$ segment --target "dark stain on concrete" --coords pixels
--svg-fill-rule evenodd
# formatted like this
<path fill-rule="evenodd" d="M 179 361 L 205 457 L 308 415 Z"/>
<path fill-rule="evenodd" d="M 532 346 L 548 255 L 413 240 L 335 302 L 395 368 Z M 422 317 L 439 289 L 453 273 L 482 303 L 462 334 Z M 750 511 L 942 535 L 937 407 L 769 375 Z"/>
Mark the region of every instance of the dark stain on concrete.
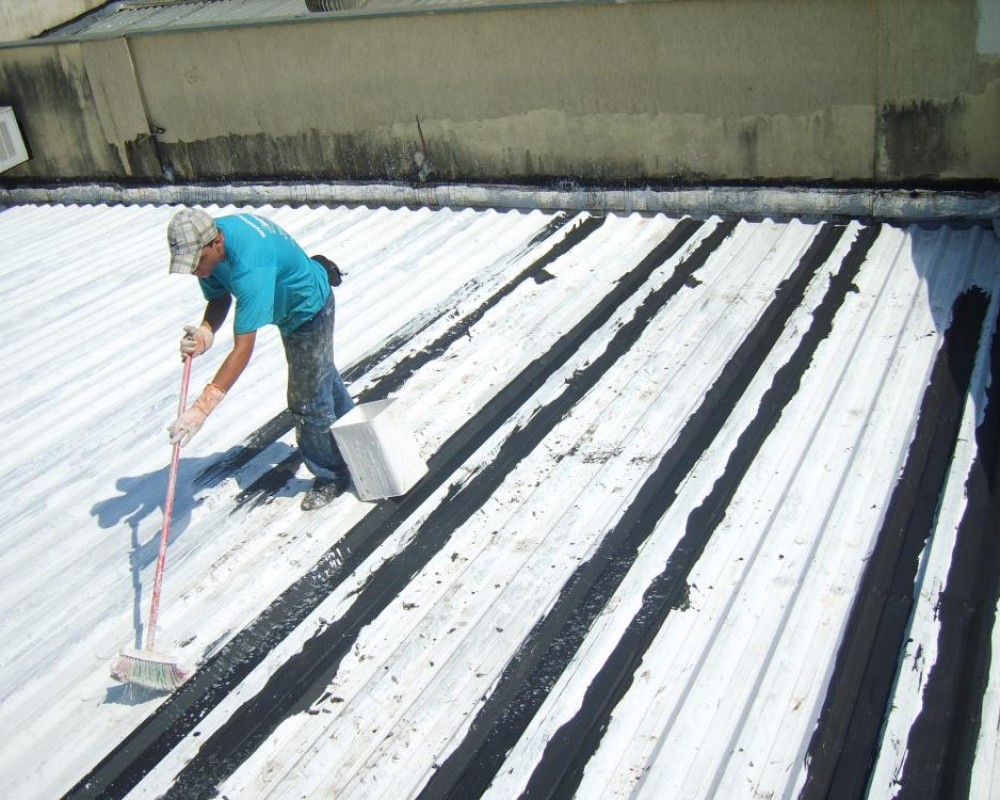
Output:
<path fill-rule="evenodd" d="M 386 143 L 364 131 L 354 134 L 329 134 L 313 129 L 297 135 L 276 138 L 266 134 L 232 135 L 194 142 L 161 143 L 161 150 L 176 170 L 179 180 L 269 179 L 328 179 L 333 175 L 339 180 L 415 180 L 419 168 L 413 157 L 420 149 L 419 141 L 397 140 Z"/>
<path fill-rule="evenodd" d="M 760 174 L 758 163 L 758 153 L 760 133 L 758 121 L 744 121 L 740 126 L 737 136 L 739 147 L 740 162 L 743 169 L 743 177 L 747 178 L 756 176 Z"/>
<path fill-rule="evenodd" d="M 100 178 L 124 175 L 124 166 L 117 150 L 111 143 L 99 143 L 87 133 L 94 128 L 88 124 L 88 117 L 93 117 L 95 102 L 85 71 L 62 63 L 54 56 L 48 59 L 14 62 L 0 61 L 0 104 L 12 106 L 31 159 L 10 172 L 11 177 L 34 176 L 58 180 L 77 177 Z"/>
<path fill-rule="evenodd" d="M 966 159 L 964 143 L 964 116 L 966 112 L 966 101 L 960 97 L 946 102 L 923 100 L 901 105 L 888 104 L 882 110 L 880 121 L 880 132 L 887 160 L 881 177 L 886 180 L 917 179 L 938 179 L 950 172 L 962 172 Z"/>
<path fill-rule="evenodd" d="M 173 176 L 172 169 L 168 161 L 161 163 L 156 141 L 151 135 L 145 135 L 125 143 L 126 156 L 131 169 L 131 174 L 133 178 L 166 179 L 169 183 Z"/>

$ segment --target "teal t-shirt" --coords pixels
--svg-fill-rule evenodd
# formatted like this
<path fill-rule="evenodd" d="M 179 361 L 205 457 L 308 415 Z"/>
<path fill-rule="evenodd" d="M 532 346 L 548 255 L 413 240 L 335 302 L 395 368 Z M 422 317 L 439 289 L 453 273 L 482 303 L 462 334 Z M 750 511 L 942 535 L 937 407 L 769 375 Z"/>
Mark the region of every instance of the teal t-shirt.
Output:
<path fill-rule="evenodd" d="M 250 333 L 268 324 L 275 324 L 282 333 L 289 333 L 310 319 L 324 307 L 331 291 L 327 275 L 321 266 L 311 260 L 290 235 L 270 220 L 252 214 L 239 214 L 217 218 L 214 223 L 224 235 L 226 257 L 216 267 L 210 277 L 198 279 L 207 302 L 231 293 L 235 300 L 234 334 Z"/>

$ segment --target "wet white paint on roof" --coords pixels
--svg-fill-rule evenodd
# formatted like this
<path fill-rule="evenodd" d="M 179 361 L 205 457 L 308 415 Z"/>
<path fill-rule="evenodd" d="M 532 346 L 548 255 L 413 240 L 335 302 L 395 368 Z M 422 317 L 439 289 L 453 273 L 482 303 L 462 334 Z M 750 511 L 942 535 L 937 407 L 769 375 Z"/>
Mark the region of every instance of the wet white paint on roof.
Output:
<path fill-rule="evenodd" d="M 998 669 L 992 656 L 997 580 L 976 565 L 997 555 L 996 456 L 989 403 L 1000 266 L 1000 240 L 983 224 L 925 226 L 578 212 L 321 206 L 205 207 L 214 215 L 250 210 L 276 220 L 312 253 L 325 252 L 349 274 L 337 292 L 337 361 L 358 401 L 396 398 L 430 471 L 405 498 L 365 503 L 351 495 L 308 515 L 297 505 L 308 483 L 284 412 L 284 359 L 276 331 L 263 330 L 249 370 L 183 454 L 157 644 L 197 669 L 171 698 L 125 690 L 108 677 L 116 651 L 141 640 L 155 563 L 170 450 L 164 429 L 175 413 L 181 372 L 176 338 L 204 307 L 193 279 L 166 273 L 165 227 L 175 207 L 154 205 L 20 205 L 0 211 L 0 284 L 9 309 L 0 354 L 3 369 L 0 531 L 0 728 L 9 733 L 0 760 L 4 796 L 263 797 L 856 797 L 891 798 L 932 784 L 940 796 L 994 797 Z M 227 334 L 195 365 L 194 392 L 213 375 L 232 339 Z"/>

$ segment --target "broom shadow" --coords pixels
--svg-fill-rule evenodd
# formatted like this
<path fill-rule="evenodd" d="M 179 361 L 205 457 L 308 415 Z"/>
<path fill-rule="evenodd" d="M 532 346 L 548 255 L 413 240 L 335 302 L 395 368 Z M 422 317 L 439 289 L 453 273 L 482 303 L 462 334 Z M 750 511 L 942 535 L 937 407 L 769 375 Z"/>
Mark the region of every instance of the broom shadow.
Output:
<path fill-rule="evenodd" d="M 110 529 L 125 525 L 129 528 L 130 548 L 128 554 L 133 589 L 132 611 L 134 638 L 131 646 L 141 650 L 146 634 L 146 618 L 148 601 L 143 590 L 142 572 L 157 560 L 164 521 L 164 508 L 170 466 L 168 462 L 162 469 L 140 475 L 120 477 L 114 485 L 119 494 L 95 503 L 90 510 L 101 528 Z M 253 482 L 253 476 L 246 477 L 221 474 L 208 481 L 204 480 L 206 469 L 220 460 L 220 454 L 216 453 L 203 457 L 190 458 L 182 456 L 178 468 L 177 483 L 168 546 L 173 545 L 187 530 L 193 511 L 203 503 L 205 498 L 196 496 L 234 476 L 240 492 Z M 161 691 L 125 684 L 115 684 L 108 689 L 104 702 L 134 705 L 162 695 Z M 144 541 L 140 541 L 140 530 L 146 520 L 154 515 L 158 517 L 155 533 Z M 279 443 L 269 448 L 269 457 L 280 461 L 292 451 L 292 447 Z"/>

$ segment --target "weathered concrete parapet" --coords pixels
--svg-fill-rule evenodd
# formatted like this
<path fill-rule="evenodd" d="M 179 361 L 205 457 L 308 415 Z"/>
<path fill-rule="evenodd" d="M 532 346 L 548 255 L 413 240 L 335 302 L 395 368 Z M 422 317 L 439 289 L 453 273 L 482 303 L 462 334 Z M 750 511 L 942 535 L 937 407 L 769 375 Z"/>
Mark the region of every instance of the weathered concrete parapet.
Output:
<path fill-rule="evenodd" d="M 557 4 L 382 14 L 373 0 L 360 11 L 225 28 L 206 28 L 0 47 L 0 103 L 14 106 L 33 159 L 0 177 L 0 182 L 95 180 L 134 182 L 260 180 L 532 183 L 561 177 L 604 187 L 733 182 L 782 184 L 991 186 L 1000 180 L 1000 55 L 992 53 L 991 19 L 980 14 L 975 0 L 939 3 L 916 0 L 755 0 Z"/>

